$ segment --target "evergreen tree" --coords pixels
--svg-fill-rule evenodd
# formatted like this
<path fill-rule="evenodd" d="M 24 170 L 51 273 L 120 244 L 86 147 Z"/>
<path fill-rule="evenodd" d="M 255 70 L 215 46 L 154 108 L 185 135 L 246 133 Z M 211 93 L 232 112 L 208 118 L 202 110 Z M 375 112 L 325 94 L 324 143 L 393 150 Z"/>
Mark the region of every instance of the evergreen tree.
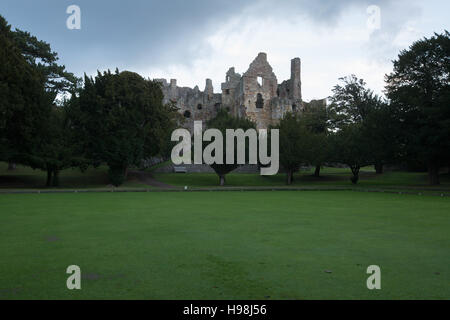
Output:
<path fill-rule="evenodd" d="M 38 142 L 43 138 L 42 133 L 51 107 L 46 103 L 47 99 L 44 90 L 44 79 L 42 75 L 26 61 L 22 53 L 15 40 L 14 34 L 4 18 L 0 15 L 0 159 L 7 162 L 29 163 Z"/>
<path fill-rule="evenodd" d="M 95 167 L 105 162 L 108 166 L 111 183 L 116 186 L 121 185 L 127 176 L 127 171 L 130 166 L 138 166 L 143 159 L 160 154 L 168 149 L 164 146 L 170 139 L 170 134 L 175 126 L 176 111 L 172 106 L 163 104 L 163 95 L 160 84 L 143 78 L 138 74 L 126 71 L 120 73 L 117 69 L 115 73 L 108 72 L 98 73 L 95 79 L 85 76 L 84 86 L 79 93 L 79 97 L 73 97 L 71 112 L 72 125 L 77 133 L 78 140 L 83 142 L 83 149 L 86 150 L 85 155 Z"/>

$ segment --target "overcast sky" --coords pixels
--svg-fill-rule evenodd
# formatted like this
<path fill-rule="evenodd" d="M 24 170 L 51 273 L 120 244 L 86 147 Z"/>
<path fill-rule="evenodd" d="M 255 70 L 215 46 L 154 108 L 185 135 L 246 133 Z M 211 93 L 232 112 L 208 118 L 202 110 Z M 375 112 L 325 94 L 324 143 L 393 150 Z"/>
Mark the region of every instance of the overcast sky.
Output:
<path fill-rule="evenodd" d="M 290 78 L 290 60 L 296 56 L 302 59 L 302 91 L 305 100 L 328 97 L 340 77 L 353 73 L 362 78 L 378 93 L 382 92 L 384 84 L 384 75 L 392 70 L 392 61 L 398 54 L 399 50 L 407 48 L 414 40 L 450 29 L 450 0 L 421 1 L 417 0 L 374 0 L 370 1 L 344 0 L 266 0 L 244 1 L 200 0 L 167 0 L 163 1 L 137 0 L 120 1 L 116 0 L 0 0 L 0 12 L 13 27 L 28 31 L 51 44 L 53 49 L 59 53 L 61 63 L 65 64 L 68 70 L 80 76 L 84 73 L 95 74 L 96 70 L 115 69 L 135 71 L 146 77 L 155 78 L 177 78 L 179 85 L 204 88 L 206 78 L 212 78 L 215 92 L 220 92 L 220 83 L 224 81 L 227 69 L 233 65 L 238 73 L 243 73 L 259 52 L 266 52 L 279 82 Z M 81 30 L 69 30 L 66 26 L 66 8 L 73 3 L 81 8 Z M 367 21 L 373 16 L 366 11 L 371 4 L 380 7 L 380 29 L 368 28 Z"/>

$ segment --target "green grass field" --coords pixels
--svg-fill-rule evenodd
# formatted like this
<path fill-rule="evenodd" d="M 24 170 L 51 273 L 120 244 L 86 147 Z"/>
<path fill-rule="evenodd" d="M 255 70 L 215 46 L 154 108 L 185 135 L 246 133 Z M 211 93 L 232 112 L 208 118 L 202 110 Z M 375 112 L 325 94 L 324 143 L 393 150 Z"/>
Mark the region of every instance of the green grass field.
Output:
<path fill-rule="evenodd" d="M 360 180 L 357 185 L 353 185 L 350 181 L 350 174 L 349 169 L 341 168 L 324 168 L 320 177 L 314 177 L 311 171 L 302 171 L 295 174 L 294 182 L 290 187 L 334 188 L 348 187 L 355 188 L 367 188 L 407 190 L 409 189 L 425 191 L 438 190 L 446 193 L 450 193 L 450 175 L 446 174 L 441 174 L 441 184 L 438 186 L 429 186 L 426 173 L 406 172 L 387 172 L 378 176 L 371 168 L 363 168 L 360 175 Z M 196 188 L 206 188 L 217 187 L 218 183 L 218 178 L 216 174 L 212 173 L 189 173 L 185 174 L 173 173 L 158 173 L 154 175 L 156 179 L 165 183 L 176 186 L 186 186 Z M 258 174 L 231 173 L 226 176 L 226 186 L 231 187 L 286 187 L 286 178 L 285 174 L 279 174 L 271 176 L 262 176 Z"/>
<path fill-rule="evenodd" d="M 96 189 L 107 188 L 110 184 L 108 179 L 107 168 L 106 166 L 101 166 L 97 168 L 90 168 L 84 172 L 79 169 L 74 168 L 61 171 L 60 176 L 60 185 L 58 188 L 52 187 L 49 189 L 71 189 L 75 188 L 80 189 Z M 41 189 L 45 188 L 46 178 L 46 172 L 39 170 L 34 170 L 29 167 L 19 165 L 16 170 L 8 171 L 8 164 L 4 162 L 0 162 L 0 189 Z M 119 188 L 148 188 L 145 184 L 140 183 L 137 179 L 131 177 Z"/>
<path fill-rule="evenodd" d="M 313 177 L 313 170 L 303 170 L 295 174 L 295 179 L 291 187 L 297 188 L 322 189 L 338 189 L 345 188 L 411 191 L 435 194 L 450 194 L 450 174 L 441 174 L 441 184 L 437 186 L 429 186 L 426 173 L 392 171 L 379 175 L 375 174 L 373 167 L 362 168 L 358 185 L 353 185 L 350 181 L 350 170 L 346 168 L 336 168 L 324 167 L 321 172 L 321 177 Z M 78 169 L 71 169 L 63 170 L 60 175 L 60 181 L 61 185 L 57 188 L 53 187 L 45 188 L 46 173 L 42 171 L 20 166 L 14 171 L 7 171 L 7 163 L 0 162 L 0 192 L 7 192 L 11 190 L 70 190 L 75 189 L 79 190 L 86 189 L 99 190 L 112 189 L 108 180 L 107 167 L 89 168 L 86 172 L 82 172 Z M 218 176 L 213 173 L 189 173 L 185 174 L 165 173 L 153 173 L 155 179 L 168 185 L 181 188 L 218 188 Z M 286 187 L 286 174 L 279 174 L 272 176 L 263 176 L 256 174 L 231 173 L 226 176 L 226 187 L 252 187 Z M 125 183 L 117 190 L 129 190 L 158 189 L 142 182 L 134 175 L 130 174 Z M 154 167 L 158 167 L 169 163 L 165 163 Z"/>
<path fill-rule="evenodd" d="M 305 299 L 450 299 L 450 281 L 450 198 L 443 197 L 340 191 L 282 192 L 172 192 L 65 194 L 0 194 L 0 299 Z M 66 287 L 66 268 L 73 264 L 81 266 L 82 290 L 70 292 Z M 366 287 L 366 267 L 373 264 L 381 266 L 381 290 L 370 291 Z"/>

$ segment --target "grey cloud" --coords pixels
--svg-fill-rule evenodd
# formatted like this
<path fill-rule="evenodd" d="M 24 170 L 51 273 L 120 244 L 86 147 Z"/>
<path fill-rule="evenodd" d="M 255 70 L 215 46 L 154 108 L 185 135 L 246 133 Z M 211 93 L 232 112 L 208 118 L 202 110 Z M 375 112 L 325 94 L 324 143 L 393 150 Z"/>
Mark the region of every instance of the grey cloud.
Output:
<path fill-rule="evenodd" d="M 80 73 L 106 67 L 113 69 L 117 66 L 121 68 L 164 65 L 173 62 L 189 65 L 197 55 L 208 55 L 208 47 L 204 46 L 203 39 L 235 15 L 244 15 L 250 17 L 270 17 L 278 19 L 298 19 L 298 15 L 306 15 L 318 24 L 333 26 L 349 8 L 360 7 L 363 11 L 369 4 L 378 4 L 382 9 L 383 29 L 372 35 L 374 46 L 371 50 L 375 53 L 383 48 L 390 50 L 383 41 L 387 39 L 392 39 L 411 14 L 417 14 L 406 1 L 378 0 L 315 0 L 262 0 L 250 1 L 175 0 L 159 1 L 138 0 L 128 1 L 116 0 L 104 1 L 76 0 L 82 11 L 82 29 L 78 32 L 70 32 L 65 27 L 65 9 L 68 5 L 73 4 L 73 0 L 1 0 L 0 9 L 9 21 L 9 14 L 17 21 L 22 29 L 29 30 L 40 38 L 50 42 L 70 70 Z"/>

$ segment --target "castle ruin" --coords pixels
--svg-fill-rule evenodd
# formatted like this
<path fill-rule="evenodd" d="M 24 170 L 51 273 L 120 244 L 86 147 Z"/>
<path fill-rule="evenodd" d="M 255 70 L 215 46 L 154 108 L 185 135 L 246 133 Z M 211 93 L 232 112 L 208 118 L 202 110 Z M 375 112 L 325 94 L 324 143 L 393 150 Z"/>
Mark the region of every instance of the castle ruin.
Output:
<path fill-rule="evenodd" d="M 212 81 L 207 79 L 204 91 L 200 91 L 197 85 L 196 88 L 178 87 L 176 79 L 172 79 L 169 84 L 166 79 L 154 79 L 162 84 L 162 88 L 164 95 L 164 103 L 173 102 L 185 118 L 185 126 L 192 130 L 194 121 L 201 121 L 205 122 L 214 117 L 220 109 L 224 108 L 236 117 L 245 117 L 256 123 L 257 129 L 264 129 L 271 125 L 275 124 L 283 117 L 286 112 L 296 112 L 301 111 L 303 107 L 301 89 L 301 62 L 299 58 L 291 59 L 291 78 L 279 84 L 277 78 L 268 62 L 266 53 L 259 53 L 243 75 L 236 73 L 234 67 L 230 68 L 226 74 L 225 82 L 221 86 L 222 93 L 218 94 L 213 91 Z"/>

